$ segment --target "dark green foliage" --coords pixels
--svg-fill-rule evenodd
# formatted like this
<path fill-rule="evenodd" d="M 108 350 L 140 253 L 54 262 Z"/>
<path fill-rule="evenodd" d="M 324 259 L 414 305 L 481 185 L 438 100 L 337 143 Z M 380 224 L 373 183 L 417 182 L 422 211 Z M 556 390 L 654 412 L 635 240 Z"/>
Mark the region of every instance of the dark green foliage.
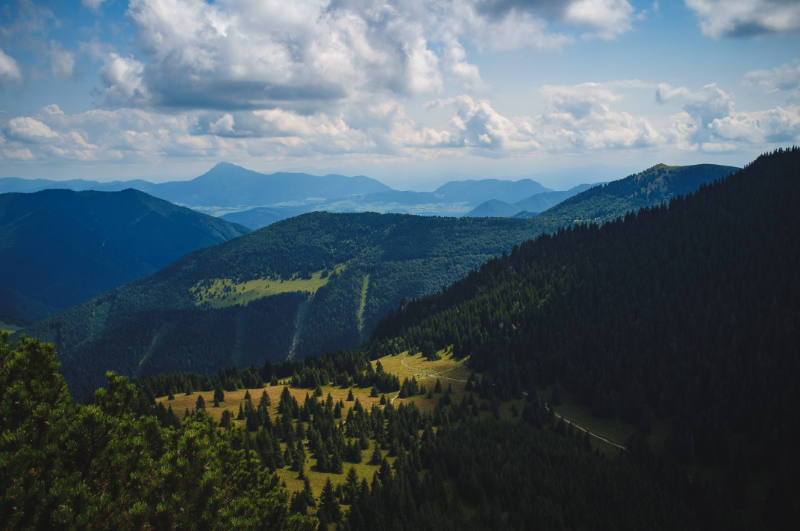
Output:
<path fill-rule="evenodd" d="M 761 157 L 741 171 L 693 194 L 598 227 L 594 225 L 577 226 L 520 246 L 508 256 L 493 261 L 440 294 L 420 300 L 393 314 L 377 329 L 376 338 L 400 336 L 414 345 L 428 339 L 439 345 L 452 345 L 456 355 L 470 355 L 471 366 L 485 375 L 474 387 L 489 400 L 514 398 L 545 385 L 555 385 L 557 401 L 561 385 L 597 415 L 622 418 L 646 430 L 652 417 L 666 419 L 671 429 L 663 451 L 668 459 L 684 465 L 710 467 L 720 499 L 705 506 L 709 519 L 750 527 L 765 518 L 778 519 L 772 497 L 756 494 L 757 485 L 770 485 L 768 492 L 779 493 L 789 477 L 800 473 L 795 445 L 800 429 L 797 418 L 800 332 L 793 317 L 800 314 L 800 280 L 796 266 L 800 261 L 800 214 L 800 149 L 794 148 Z M 784 521 L 795 521 L 800 510 L 796 504 L 783 504 L 779 512 Z"/>
<path fill-rule="evenodd" d="M 325 526 L 327 524 L 338 522 L 341 518 L 341 512 L 338 500 L 336 498 L 331 481 L 328 479 L 322 491 L 317 515 L 320 520 L 321 525 Z"/>
<path fill-rule="evenodd" d="M 0 519 L 7 528 L 231 528 L 236 527 L 313 529 L 315 522 L 288 515 L 288 493 L 264 467 L 254 453 L 240 449 L 201 411 L 189 417 L 179 426 L 162 428 L 154 416 L 139 417 L 130 411 L 136 400 L 136 388 L 114 373 L 108 373 L 108 388 L 97 391 L 93 405 L 77 405 L 68 394 L 52 346 L 23 338 L 15 348 L 4 333 L 0 337 L 0 416 L 3 425 L 0 440 Z"/>

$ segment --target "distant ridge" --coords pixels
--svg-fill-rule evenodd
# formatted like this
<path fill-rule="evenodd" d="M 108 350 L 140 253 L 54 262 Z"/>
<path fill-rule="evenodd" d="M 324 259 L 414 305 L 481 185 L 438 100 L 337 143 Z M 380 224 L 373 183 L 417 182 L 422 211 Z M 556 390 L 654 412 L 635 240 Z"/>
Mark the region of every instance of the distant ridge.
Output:
<path fill-rule="evenodd" d="M 57 310 L 73 305 L 97 294 L 153 272 L 185 254 L 202 247 L 207 247 L 247 233 L 245 227 L 180 207 L 133 189 L 117 192 L 49 190 L 26 194 L 18 193 L 0 194 L 0 287 L 8 291 L 0 307 L 0 314 L 21 322 L 38 320 Z"/>
<path fill-rule="evenodd" d="M 551 207 L 566 199 L 597 185 L 595 184 L 583 184 L 564 191 L 551 191 L 535 193 L 531 196 L 513 203 L 509 203 L 498 200 L 490 200 L 480 204 L 466 215 L 466 217 L 530 217 Z M 527 214 L 522 216 L 516 216 L 522 213 Z"/>

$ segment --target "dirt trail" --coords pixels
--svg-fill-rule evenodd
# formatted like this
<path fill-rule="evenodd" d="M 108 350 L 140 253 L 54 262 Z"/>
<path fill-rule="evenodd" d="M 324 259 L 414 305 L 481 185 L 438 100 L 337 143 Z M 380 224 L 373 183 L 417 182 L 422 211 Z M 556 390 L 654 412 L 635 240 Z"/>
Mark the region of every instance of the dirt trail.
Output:
<path fill-rule="evenodd" d="M 563 420 L 565 423 L 570 425 L 582 432 L 586 433 L 590 436 L 608 445 L 623 451 L 627 451 L 626 447 L 597 434 L 592 432 L 587 428 L 578 424 L 575 422 L 553 411 L 554 416 L 558 419 Z M 549 406 L 545 406 L 546 409 L 550 410 Z"/>
<path fill-rule="evenodd" d="M 287 357 L 287 360 L 291 360 L 294 357 L 299 338 L 301 334 L 305 323 L 305 319 L 313 297 L 311 294 L 308 298 L 299 305 L 295 322 L 295 330 Z"/>
<path fill-rule="evenodd" d="M 362 286 L 359 307 L 358 306 L 357 314 L 358 332 L 359 336 L 362 340 L 366 338 L 363 337 L 364 323 L 364 313 L 366 302 L 366 298 L 369 284 L 370 276 L 371 275 L 367 274 L 363 277 Z"/>

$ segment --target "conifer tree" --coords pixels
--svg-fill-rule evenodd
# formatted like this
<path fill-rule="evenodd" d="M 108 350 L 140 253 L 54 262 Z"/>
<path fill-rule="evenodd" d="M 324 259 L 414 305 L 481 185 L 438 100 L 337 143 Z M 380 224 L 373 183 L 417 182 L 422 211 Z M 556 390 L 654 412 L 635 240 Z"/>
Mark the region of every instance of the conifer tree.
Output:
<path fill-rule="evenodd" d="M 320 498 L 320 505 L 317 514 L 318 517 L 322 526 L 326 526 L 332 523 L 337 523 L 341 518 L 341 510 L 330 479 L 328 479 L 322 491 Z"/>

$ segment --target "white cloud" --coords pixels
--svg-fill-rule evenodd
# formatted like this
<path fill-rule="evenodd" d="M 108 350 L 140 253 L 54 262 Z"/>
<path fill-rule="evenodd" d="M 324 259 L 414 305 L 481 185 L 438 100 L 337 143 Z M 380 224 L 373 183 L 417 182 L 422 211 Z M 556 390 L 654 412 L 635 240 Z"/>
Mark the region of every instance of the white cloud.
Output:
<path fill-rule="evenodd" d="M 15 59 L 5 54 L 1 48 L 0 51 L 0 88 L 12 82 L 17 82 L 22 80 L 22 75 Z"/>
<path fill-rule="evenodd" d="M 745 76 L 745 82 L 751 85 L 759 86 L 769 93 L 786 92 L 792 97 L 796 98 L 800 97 L 800 60 L 797 60 L 792 63 L 788 63 L 769 70 L 759 70 L 748 72 Z"/>
<path fill-rule="evenodd" d="M 48 141 L 58 136 L 54 131 L 44 123 L 33 118 L 27 117 L 15 117 L 9 121 L 6 127 L 6 134 L 9 138 L 21 140 L 27 142 L 32 142 L 36 143 Z"/>
<path fill-rule="evenodd" d="M 570 3 L 566 8 L 565 20 L 571 23 L 588 26 L 596 30 L 598 37 L 605 39 L 612 39 L 631 29 L 631 21 L 634 10 L 627 0 L 578 0 Z"/>
<path fill-rule="evenodd" d="M 459 91 L 483 87 L 478 67 L 469 59 L 467 49 L 511 50 L 520 48 L 557 49 L 575 41 L 573 30 L 611 39 L 630 29 L 634 13 L 628 0 L 585 0 L 528 2 L 480 0 L 427 2 L 422 0 L 389 0 L 381 4 L 362 0 L 300 0 L 290 3 L 276 1 L 130 0 L 128 14 L 135 26 L 142 54 L 135 59 L 116 56 L 115 67 L 124 67 L 125 79 L 110 74 L 108 60 L 101 72 L 108 104 L 219 110 L 264 109 L 277 107 L 310 114 L 375 95 L 438 94 L 449 88 Z M 561 31 L 551 30 L 558 23 Z"/>
<path fill-rule="evenodd" d="M 793 0 L 685 0 L 687 6 L 694 11 L 700 22 L 701 29 L 704 34 L 714 38 L 746 36 L 761 34 L 794 32 L 800 29 L 800 3 Z"/>
<path fill-rule="evenodd" d="M 709 128 L 717 138 L 758 145 L 768 143 L 788 144 L 800 142 L 800 106 L 793 105 L 764 111 L 744 112 L 734 112 L 727 116 L 715 119 L 709 124 Z"/>
<path fill-rule="evenodd" d="M 796 143 L 800 140 L 800 106 L 792 105 L 770 109 L 749 111 L 736 111 L 734 103 L 734 98 L 715 84 L 706 85 L 697 90 L 660 84 L 655 97 L 661 104 L 679 103 L 682 110 L 671 117 L 673 121 L 670 130 L 665 132 L 666 136 L 681 149 L 714 152 L 730 152 L 741 148 L 769 149 L 777 144 Z"/>
<path fill-rule="evenodd" d="M 99 72 L 100 77 L 103 81 L 106 87 L 103 92 L 103 96 L 106 103 L 112 105 L 136 105 L 150 102 L 150 95 L 143 79 L 144 65 L 133 57 L 122 57 L 114 52 L 110 52 L 101 57 L 104 63 Z"/>

